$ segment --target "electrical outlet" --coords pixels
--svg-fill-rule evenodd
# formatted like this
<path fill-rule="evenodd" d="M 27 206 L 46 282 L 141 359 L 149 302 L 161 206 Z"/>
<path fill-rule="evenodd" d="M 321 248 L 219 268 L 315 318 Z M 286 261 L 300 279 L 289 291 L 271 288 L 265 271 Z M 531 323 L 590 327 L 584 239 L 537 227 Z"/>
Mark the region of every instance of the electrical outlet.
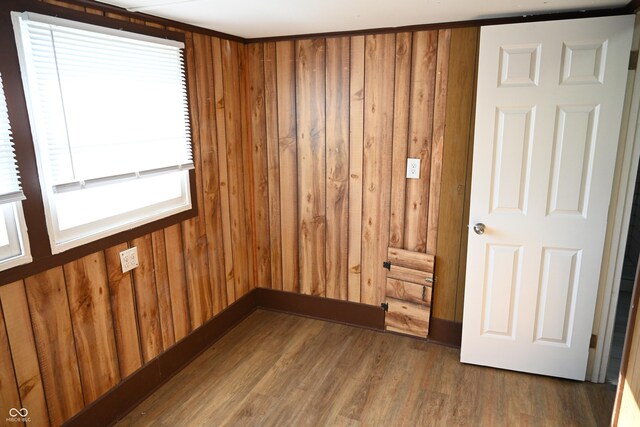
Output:
<path fill-rule="evenodd" d="M 122 272 L 125 273 L 139 266 L 137 250 L 137 247 L 133 247 L 128 249 L 121 252 L 120 253 L 121 264 L 122 268 Z"/>
<path fill-rule="evenodd" d="M 420 159 L 418 158 L 408 158 L 407 161 L 407 169 L 406 178 L 415 179 L 419 179 L 420 177 Z"/>

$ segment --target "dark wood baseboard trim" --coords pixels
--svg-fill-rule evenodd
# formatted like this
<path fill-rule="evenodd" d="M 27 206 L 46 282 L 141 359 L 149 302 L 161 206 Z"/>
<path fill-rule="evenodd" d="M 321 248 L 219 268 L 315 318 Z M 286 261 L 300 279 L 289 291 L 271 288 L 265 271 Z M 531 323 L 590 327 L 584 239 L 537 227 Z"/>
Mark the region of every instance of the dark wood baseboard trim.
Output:
<path fill-rule="evenodd" d="M 270 289 L 260 288 L 255 290 L 258 307 L 265 309 L 351 325 L 380 331 L 384 331 L 385 312 L 379 307 L 363 304 Z M 432 318 L 430 324 L 430 332 L 426 340 L 435 343 L 459 348 L 461 344 L 462 324 L 458 322 L 437 318 Z"/>
<path fill-rule="evenodd" d="M 380 331 L 384 330 L 384 310 L 379 307 L 346 301 L 263 288 L 256 289 L 258 307 L 265 309 L 304 316 L 324 320 L 371 329 Z"/>
<path fill-rule="evenodd" d="M 438 318 L 432 317 L 430 323 L 428 341 L 436 343 L 460 348 L 461 345 L 462 331 L 462 323 Z"/>
<path fill-rule="evenodd" d="M 128 413 L 157 389 L 190 363 L 194 359 L 228 332 L 256 309 L 256 294 L 254 290 L 237 301 L 213 318 L 147 364 L 64 423 L 65 427 L 98 426 L 108 426 L 112 425 Z"/>
<path fill-rule="evenodd" d="M 262 288 L 258 288 L 253 290 L 137 371 L 63 424 L 67 427 L 94 426 L 110 426 L 123 417 L 156 390 L 239 323 L 257 308 L 281 312 L 380 331 L 384 331 L 384 322 L 385 312 L 379 307 L 364 304 Z M 459 346 L 461 337 L 461 323 L 436 318 L 431 318 L 429 341 L 450 346 Z"/>

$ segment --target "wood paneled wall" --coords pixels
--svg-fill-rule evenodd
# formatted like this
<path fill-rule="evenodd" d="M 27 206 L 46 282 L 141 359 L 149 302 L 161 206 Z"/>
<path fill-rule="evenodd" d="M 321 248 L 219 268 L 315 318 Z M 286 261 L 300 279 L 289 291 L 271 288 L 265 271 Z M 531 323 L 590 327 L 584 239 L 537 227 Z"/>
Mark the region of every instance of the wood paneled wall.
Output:
<path fill-rule="evenodd" d="M 186 57 L 196 173 L 198 217 L 4 286 L 0 287 L 0 420 L 4 420 L 10 408 L 28 408 L 32 426 L 59 425 L 246 293 L 254 286 L 252 187 L 250 163 L 245 122 L 246 97 L 243 79 L 247 46 L 195 33 L 186 33 Z M 140 266 L 128 274 L 121 274 L 119 252 L 131 246 L 138 247 Z M 95 14 L 103 12 L 53 0 L 49 3 Z M 127 19 L 121 16 L 108 14 L 110 18 Z"/>
<path fill-rule="evenodd" d="M 253 177 L 258 284 L 265 287 L 377 305 L 383 301 L 385 272 L 382 266 L 389 246 L 437 255 L 434 316 L 449 320 L 460 320 L 464 279 L 463 250 L 466 234 L 471 138 L 471 127 L 478 28 L 360 36 L 308 39 L 249 44 L 247 64 Z M 406 157 L 421 158 L 420 180 L 406 180 Z"/>
<path fill-rule="evenodd" d="M 381 262 L 390 246 L 438 254 L 433 316 L 459 321 L 464 274 L 465 206 L 468 202 L 470 139 L 478 28 L 447 30 L 244 44 L 195 33 L 185 33 L 188 82 L 196 172 L 198 217 L 1 287 L 0 292 L 0 414 L 12 407 L 27 407 L 33 424 L 58 426 L 256 286 L 379 305 L 383 297 Z M 131 246 L 137 246 L 141 267 L 122 275 L 118 253 Z M 422 159 L 421 180 L 404 181 L 407 155 Z M 54 0 L 45 2 L 97 15 L 103 12 Z M 431 162 L 433 152 L 443 151 L 443 162 Z M 439 205 L 428 202 L 432 193 L 440 192 Z M 109 18 L 128 19 L 111 13 Z"/>

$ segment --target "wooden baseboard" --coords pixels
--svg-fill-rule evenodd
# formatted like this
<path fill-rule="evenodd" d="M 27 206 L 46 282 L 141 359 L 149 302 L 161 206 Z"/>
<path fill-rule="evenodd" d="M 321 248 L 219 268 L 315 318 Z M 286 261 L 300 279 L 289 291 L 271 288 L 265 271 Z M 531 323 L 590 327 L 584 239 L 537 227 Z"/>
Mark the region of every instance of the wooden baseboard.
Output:
<path fill-rule="evenodd" d="M 185 367 L 194 359 L 255 310 L 257 306 L 255 292 L 250 292 L 170 348 L 128 377 L 115 387 L 93 402 L 63 424 L 68 427 L 95 426 L 109 426 L 114 424 L 139 404 L 158 388 Z"/>
<path fill-rule="evenodd" d="M 462 330 L 462 323 L 438 318 L 432 317 L 430 321 L 428 340 L 436 343 L 459 348 L 461 346 Z"/>
<path fill-rule="evenodd" d="M 357 303 L 275 290 L 262 288 L 257 288 L 241 298 L 222 312 L 154 359 L 64 423 L 64 426 L 106 426 L 113 425 L 157 389 L 190 363 L 194 359 L 223 336 L 231 329 L 258 308 L 298 315 L 380 331 L 384 331 L 384 320 L 385 312 L 379 307 Z M 429 341 L 452 346 L 459 346 L 461 337 L 461 324 L 441 319 L 431 318 Z"/>
<path fill-rule="evenodd" d="M 380 307 L 346 301 L 263 288 L 256 289 L 258 307 L 265 309 L 303 316 L 366 328 L 380 331 L 384 331 L 384 310 Z"/>

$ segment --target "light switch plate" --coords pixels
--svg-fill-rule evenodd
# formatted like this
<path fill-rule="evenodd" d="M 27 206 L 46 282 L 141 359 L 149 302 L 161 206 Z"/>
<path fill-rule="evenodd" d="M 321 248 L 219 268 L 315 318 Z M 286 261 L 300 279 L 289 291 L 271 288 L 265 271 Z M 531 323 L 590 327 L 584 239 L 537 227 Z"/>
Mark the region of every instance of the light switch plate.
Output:
<path fill-rule="evenodd" d="M 121 252 L 120 253 L 121 264 L 122 268 L 122 272 L 125 273 L 139 266 L 137 250 L 137 247 L 133 247 L 128 249 Z"/>
<path fill-rule="evenodd" d="M 420 159 L 418 158 L 408 158 L 407 161 L 407 169 L 406 178 L 413 179 L 419 179 L 420 177 Z"/>

